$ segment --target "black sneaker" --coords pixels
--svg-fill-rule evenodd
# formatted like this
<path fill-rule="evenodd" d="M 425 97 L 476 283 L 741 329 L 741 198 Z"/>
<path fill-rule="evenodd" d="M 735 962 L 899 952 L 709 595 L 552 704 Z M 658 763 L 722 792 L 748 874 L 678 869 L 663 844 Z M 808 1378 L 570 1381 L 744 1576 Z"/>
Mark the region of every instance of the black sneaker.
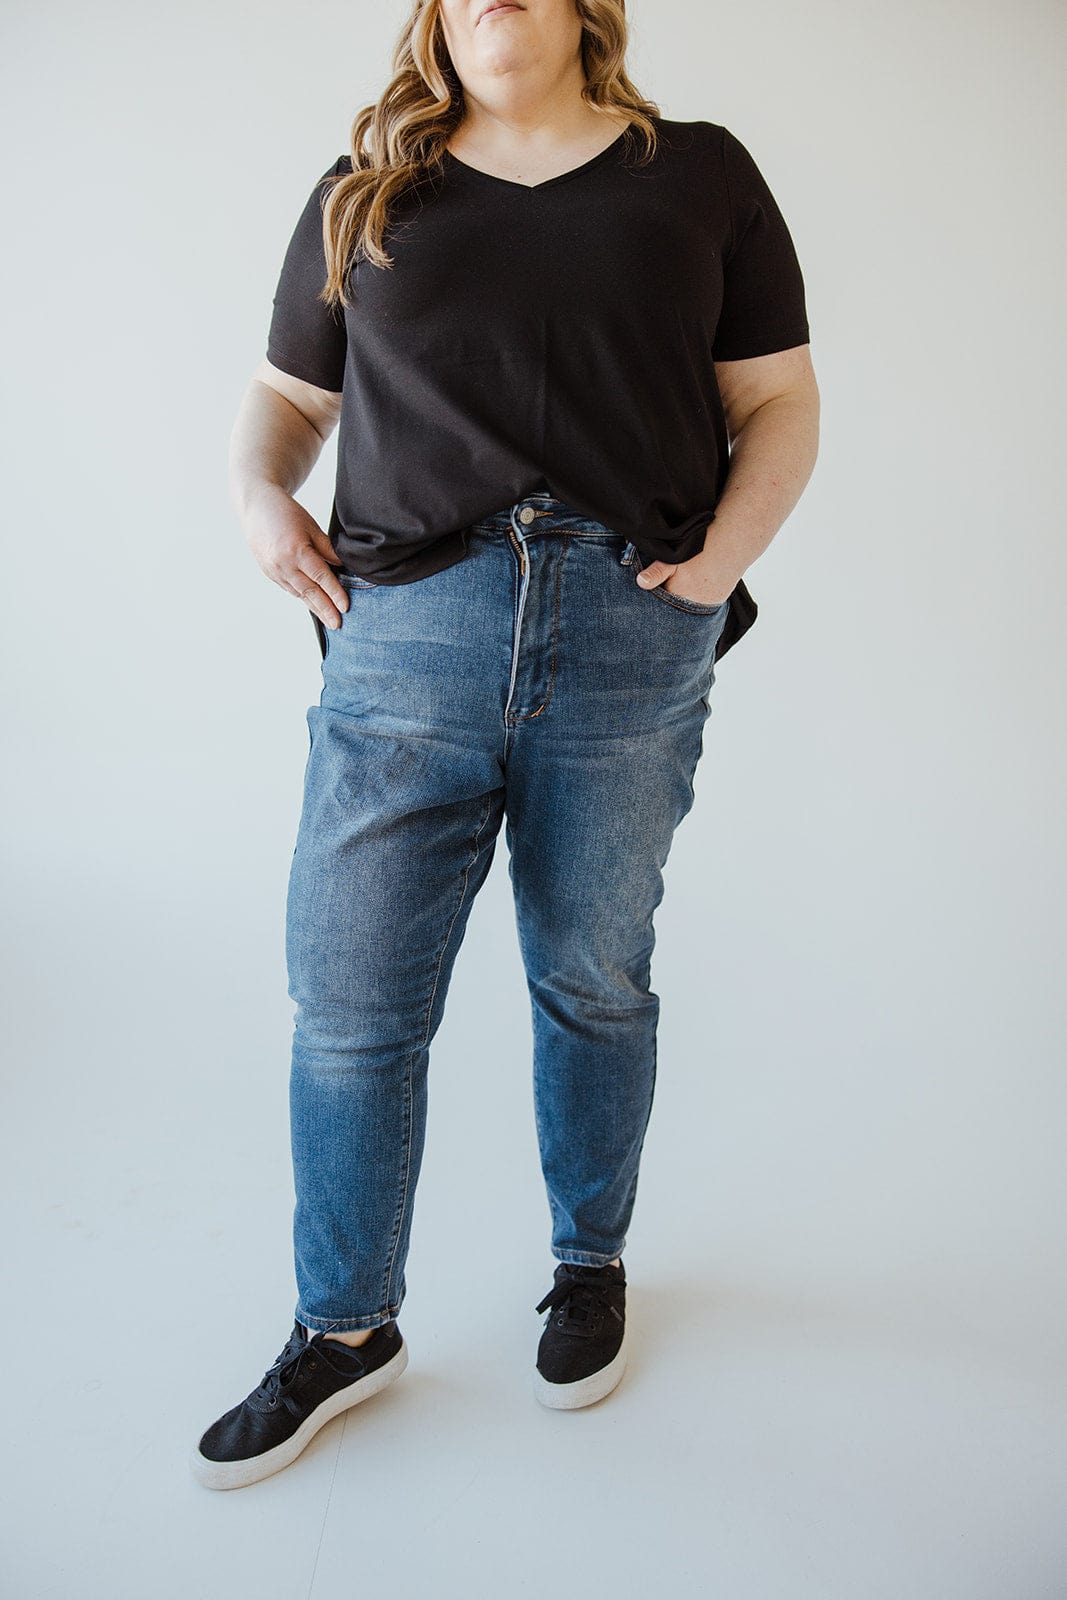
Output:
<path fill-rule="evenodd" d="M 317 1332 L 310 1340 L 302 1324 L 297 1321 L 287 1343 L 256 1389 L 246 1399 L 219 1418 L 201 1437 L 190 1462 L 194 1476 L 207 1488 L 228 1489 L 251 1485 L 292 1463 L 327 1421 L 386 1387 L 406 1369 L 409 1353 L 394 1319 L 380 1326 L 361 1346 L 353 1347 Z"/>
<path fill-rule="evenodd" d="M 614 1389 L 625 1372 L 625 1271 L 623 1265 L 594 1267 L 560 1262 L 554 1273 L 554 1287 L 535 1308 L 539 1312 L 550 1309 L 539 1345 L 534 1376 L 535 1398 L 551 1408 L 570 1409 L 592 1404 Z"/>

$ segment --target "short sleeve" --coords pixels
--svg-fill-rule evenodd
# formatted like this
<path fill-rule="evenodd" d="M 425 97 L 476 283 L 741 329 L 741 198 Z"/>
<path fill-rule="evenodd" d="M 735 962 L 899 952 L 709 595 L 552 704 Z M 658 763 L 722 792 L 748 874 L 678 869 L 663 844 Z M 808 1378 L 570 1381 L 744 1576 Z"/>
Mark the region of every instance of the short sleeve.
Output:
<path fill-rule="evenodd" d="M 747 359 L 809 343 L 809 334 L 803 277 L 793 242 L 782 214 L 762 174 L 745 146 L 724 127 L 722 155 L 731 216 L 731 234 L 723 264 L 723 300 L 712 348 L 713 359 L 724 361 Z"/>
<path fill-rule="evenodd" d="M 326 281 L 326 267 L 322 236 L 322 204 L 326 194 L 325 179 L 351 170 L 350 158 L 344 155 L 318 180 L 301 213 L 287 247 L 274 298 L 266 352 L 268 362 L 292 376 L 334 393 L 342 391 L 347 342 L 343 310 L 339 306 L 327 307 L 319 297 Z"/>

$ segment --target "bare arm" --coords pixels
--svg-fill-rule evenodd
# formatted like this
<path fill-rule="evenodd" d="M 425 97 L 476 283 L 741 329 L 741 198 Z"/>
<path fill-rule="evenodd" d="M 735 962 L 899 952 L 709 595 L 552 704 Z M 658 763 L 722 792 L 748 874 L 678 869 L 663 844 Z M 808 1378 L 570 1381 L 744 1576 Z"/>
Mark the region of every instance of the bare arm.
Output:
<path fill-rule="evenodd" d="M 339 420 L 341 396 L 296 379 L 263 360 L 254 373 L 240 404 L 229 443 L 229 491 L 251 552 L 265 575 L 302 601 L 326 626 L 337 627 L 348 597 L 334 573 L 336 558 L 327 534 L 294 498 L 297 489 L 305 482 Z"/>
<path fill-rule="evenodd" d="M 820 400 L 808 344 L 766 356 L 715 364 L 731 443 L 730 470 L 702 551 L 682 564 L 651 562 L 637 577 L 650 588 L 666 582 L 668 591 L 710 604 L 727 598 L 747 569 L 768 546 L 797 503 L 813 471 L 818 449 Z M 678 574 L 677 588 L 666 581 Z"/>

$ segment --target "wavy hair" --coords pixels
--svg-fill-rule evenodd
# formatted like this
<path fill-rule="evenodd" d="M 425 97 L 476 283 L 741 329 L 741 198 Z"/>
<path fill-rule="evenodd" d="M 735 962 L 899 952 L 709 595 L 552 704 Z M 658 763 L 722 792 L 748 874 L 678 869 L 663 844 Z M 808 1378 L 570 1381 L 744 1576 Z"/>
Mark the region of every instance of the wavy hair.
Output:
<path fill-rule="evenodd" d="M 413 0 L 412 11 L 403 27 L 393 54 L 393 77 L 376 103 L 364 107 L 355 117 L 350 133 L 352 173 L 331 174 L 323 188 L 323 240 L 328 279 L 319 297 L 327 306 L 346 305 L 345 280 L 350 257 L 358 251 L 379 268 L 393 265 L 382 244 L 391 203 L 426 176 L 440 171 L 446 144 L 465 114 L 463 87 L 451 60 L 441 25 L 439 0 Z M 658 138 L 651 118 L 660 116 L 658 105 L 641 97 L 624 69 L 628 34 L 624 0 L 574 0 L 582 25 L 583 100 L 598 111 L 627 113 L 632 121 L 624 136 L 629 149 L 642 134 L 646 143 L 642 163 L 652 158 Z"/>

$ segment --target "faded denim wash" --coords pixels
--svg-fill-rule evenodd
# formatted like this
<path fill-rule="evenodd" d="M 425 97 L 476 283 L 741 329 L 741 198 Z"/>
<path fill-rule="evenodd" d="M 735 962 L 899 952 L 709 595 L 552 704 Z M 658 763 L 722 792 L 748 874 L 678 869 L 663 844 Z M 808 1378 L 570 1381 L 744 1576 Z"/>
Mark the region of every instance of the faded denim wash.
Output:
<path fill-rule="evenodd" d="M 706 606 L 637 585 L 640 556 L 624 537 L 546 494 L 532 494 L 471 527 L 468 556 L 441 572 L 400 586 L 343 577 L 350 604 L 339 630 L 327 630 L 320 702 L 307 710 L 310 744 L 285 914 L 289 993 L 296 1006 L 290 1083 L 297 1319 L 314 1329 L 371 1329 L 398 1315 L 406 1295 L 405 1267 L 426 1130 L 428 1060 L 474 897 L 486 878 L 504 822 L 520 947 L 531 999 L 535 1119 L 551 1223 L 551 1253 L 560 1261 L 602 1266 L 624 1251 L 654 1092 L 659 998 L 650 988 L 653 922 L 674 832 L 692 804 L 719 638 L 732 602 Z"/>

